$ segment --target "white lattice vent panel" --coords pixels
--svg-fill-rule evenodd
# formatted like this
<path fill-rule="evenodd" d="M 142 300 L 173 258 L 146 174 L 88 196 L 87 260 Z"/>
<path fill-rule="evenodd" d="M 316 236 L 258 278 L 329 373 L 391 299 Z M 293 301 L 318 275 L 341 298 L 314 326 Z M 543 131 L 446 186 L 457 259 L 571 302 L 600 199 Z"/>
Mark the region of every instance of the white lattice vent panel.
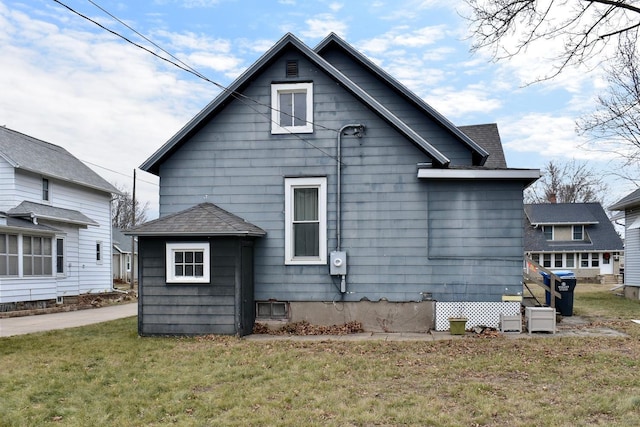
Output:
<path fill-rule="evenodd" d="M 449 317 L 466 317 L 468 321 L 465 327 L 469 328 L 480 325 L 488 326 L 498 329 L 500 320 L 500 314 L 509 315 L 516 315 L 520 314 L 521 302 L 436 302 L 436 331 L 444 331 L 449 330 Z"/>

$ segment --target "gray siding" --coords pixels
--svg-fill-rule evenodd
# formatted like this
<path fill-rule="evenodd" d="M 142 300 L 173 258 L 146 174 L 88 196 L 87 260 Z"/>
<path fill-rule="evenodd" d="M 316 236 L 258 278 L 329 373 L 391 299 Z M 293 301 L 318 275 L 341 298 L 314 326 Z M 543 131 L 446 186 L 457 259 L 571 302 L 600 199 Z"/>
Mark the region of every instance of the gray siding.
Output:
<path fill-rule="evenodd" d="M 165 278 L 165 241 L 177 242 L 181 239 L 139 237 L 141 276 L 139 306 L 139 331 L 141 335 L 206 334 L 234 334 L 236 330 L 235 321 L 236 265 L 238 242 L 228 239 L 215 239 L 210 241 L 211 283 L 194 285 L 180 284 L 167 284 Z M 188 239 L 193 242 L 199 239 Z"/>
<path fill-rule="evenodd" d="M 388 86 L 382 85 L 376 76 L 360 66 L 350 57 L 340 50 L 333 49 L 324 51 L 322 56 L 341 72 L 383 104 L 386 108 L 399 117 L 426 140 L 450 159 L 454 165 L 472 165 L 472 152 L 461 142 L 454 140 L 449 131 L 436 122 Z"/>
<path fill-rule="evenodd" d="M 517 252 L 506 251 L 507 259 L 497 256 L 493 259 L 450 257 L 429 258 L 430 182 L 417 180 L 417 163 L 430 161 L 428 156 L 300 56 L 284 55 L 246 88 L 244 94 L 266 105 L 244 105 L 244 101 L 233 101 L 161 165 L 160 212 L 162 216 L 180 211 L 207 200 L 266 230 L 267 236 L 257 241 L 255 248 L 255 297 L 259 300 L 273 299 L 289 301 L 376 300 L 385 298 L 391 301 L 419 301 L 426 292 L 441 300 L 499 300 L 505 288 L 520 286 L 521 278 L 511 274 L 516 264 L 521 271 L 522 239 L 522 222 L 518 233 L 511 228 L 506 232 L 507 248 L 517 248 Z M 330 277 L 328 266 L 284 266 L 284 178 L 299 176 L 326 176 L 328 180 L 328 250 L 335 248 L 336 188 L 336 130 L 348 123 L 363 123 L 367 133 L 360 139 L 350 136 L 342 137 L 343 171 L 342 248 L 348 252 L 347 294 L 340 296 L 338 279 Z M 300 81 L 314 81 L 314 121 L 317 125 L 313 134 L 291 135 L 271 135 L 269 119 L 270 82 L 284 80 L 285 59 L 299 59 Z M 504 189 L 495 184 L 487 189 L 496 197 L 506 191 L 515 199 L 499 203 L 476 204 L 475 230 L 480 231 L 485 217 L 498 219 L 506 204 L 522 213 L 522 185 L 517 185 Z M 462 156 L 458 142 L 444 133 L 441 126 L 423 118 L 425 134 L 440 138 L 439 148 L 448 156 L 455 152 L 461 164 L 470 164 L 470 155 Z M 465 242 L 467 254 L 483 253 L 479 246 L 492 242 L 478 234 L 472 246 Z M 462 198 L 479 190 L 463 185 L 459 189 Z M 510 273 L 496 278 L 496 274 L 508 269 Z M 461 202 L 456 206 L 464 210 L 470 209 Z"/>

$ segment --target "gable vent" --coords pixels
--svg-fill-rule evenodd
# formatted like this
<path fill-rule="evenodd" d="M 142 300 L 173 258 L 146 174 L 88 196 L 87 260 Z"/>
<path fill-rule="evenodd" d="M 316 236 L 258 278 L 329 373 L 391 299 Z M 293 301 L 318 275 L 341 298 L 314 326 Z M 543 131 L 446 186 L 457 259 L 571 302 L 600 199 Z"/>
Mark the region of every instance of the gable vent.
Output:
<path fill-rule="evenodd" d="M 287 61 L 286 64 L 286 77 L 298 77 L 298 62 L 296 61 Z"/>

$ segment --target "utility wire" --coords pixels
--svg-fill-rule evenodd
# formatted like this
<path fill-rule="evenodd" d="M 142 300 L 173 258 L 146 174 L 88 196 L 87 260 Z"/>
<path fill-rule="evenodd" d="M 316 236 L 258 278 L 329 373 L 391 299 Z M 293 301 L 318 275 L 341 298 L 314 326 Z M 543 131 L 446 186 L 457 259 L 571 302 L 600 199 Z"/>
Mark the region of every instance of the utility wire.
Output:
<path fill-rule="evenodd" d="M 247 106 L 257 113 L 266 117 L 269 121 L 274 122 L 270 115 L 259 111 L 251 105 L 244 101 L 249 101 L 256 104 L 289 116 L 296 119 L 293 115 L 280 111 L 269 105 L 244 95 L 210 79 L 187 64 L 121 20 L 96 3 L 92 0 L 87 1 L 118 22 L 175 60 L 175 62 L 160 55 L 150 49 L 135 42 L 89 17 L 77 11 L 59 0 L 52 0 L 71 12 L 96 25 L 104 30 L 134 46 L 139 48 L 156 57 L 211 84 L 228 93 L 235 99 Z M 289 131 L 289 134 L 294 136 L 301 141 L 319 151 L 328 157 L 334 160 L 339 161 L 338 157 L 331 154 L 295 133 Z M 323 126 L 314 122 L 306 121 L 318 127 L 338 133 L 339 130 Z"/>

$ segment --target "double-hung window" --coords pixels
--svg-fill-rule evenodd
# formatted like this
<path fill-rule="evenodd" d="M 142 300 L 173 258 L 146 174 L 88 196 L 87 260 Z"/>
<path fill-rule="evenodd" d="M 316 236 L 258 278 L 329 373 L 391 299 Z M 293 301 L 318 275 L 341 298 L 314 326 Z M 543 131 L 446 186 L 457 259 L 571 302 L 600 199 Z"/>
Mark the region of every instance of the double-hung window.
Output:
<path fill-rule="evenodd" d="M 326 264 L 327 255 L 326 236 L 327 231 L 326 218 L 327 180 L 325 176 L 316 178 L 285 178 L 285 264 Z"/>
<path fill-rule="evenodd" d="M 187 243 L 166 243 L 166 283 L 210 283 L 210 259 L 209 254 L 210 250 L 208 242 L 191 242 Z"/>
<path fill-rule="evenodd" d="M 284 83 L 282 84 L 272 84 L 271 88 L 272 110 L 272 134 L 301 133 L 313 133 L 313 87 L 312 83 Z"/>
<path fill-rule="evenodd" d="M 50 199 L 49 200 L 50 195 L 49 194 L 49 181 L 47 178 L 43 178 L 42 181 L 42 200 L 45 201 L 49 201 Z"/>
<path fill-rule="evenodd" d="M 542 227 L 545 238 L 545 240 L 549 240 L 547 241 L 553 240 L 553 226 L 544 226 Z"/>
<path fill-rule="evenodd" d="M 64 275 L 65 271 L 64 266 L 65 268 L 64 245 L 64 238 L 56 238 L 56 273 L 59 275 Z"/>
<path fill-rule="evenodd" d="M 571 228 L 573 228 L 572 233 L 572 239 L 575 240 L 584 240 L 584 226 L 582 225 L 575 225 Z"/>

